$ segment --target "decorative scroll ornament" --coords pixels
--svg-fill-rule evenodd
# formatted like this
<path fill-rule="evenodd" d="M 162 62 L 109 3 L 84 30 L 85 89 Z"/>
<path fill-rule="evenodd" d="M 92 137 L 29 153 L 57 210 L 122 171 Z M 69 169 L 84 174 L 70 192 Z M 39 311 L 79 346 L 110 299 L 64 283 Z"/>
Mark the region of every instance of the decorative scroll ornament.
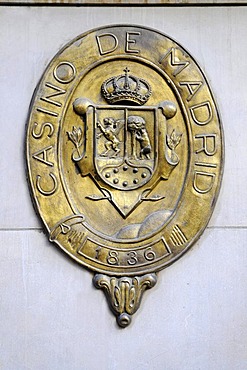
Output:
<path fill-rule="evenodd" d="M 77 262 L 95 272 L 94 283 L 96 287 L 103 289 L 120 327 L 127 327 L 131 321 L 131 317 L 139 307 L 144 291 L 153 287 L 157 279 L 156 273 L 171 264 L 184 254 L 199 237 L 209 221 L 219 190 L 222 174 L 223 149 L 222 130 L 215 102 L 203 72 L 187 51 L 170 38 L 157 31 L 137 26 L 120 25 L 102 28 L 83 34 L 65 46 L 51 62 L 42 79 L 33 98 L 27 133 L 27 157 L 29 181 L 37 209 L 48 231 L 50 241 L 55 243 Z"/>
<path fill-rule="evenodd" d="M 139 277 L 124 277 L 118 278 L 105 275 L 101 274 L 96 274 L 94 278 L 94 283 L 96 287 L 104 289 L 109 300 L 111 307 L 113 311 L 117 316 L 117 321 L 120 327 L 124 327 L 128 326 L 131 321 L 131 316 L 136 312 L 139 307 L 142 297 L 143 292 L 147 289 L 151 288 L 156 284 L 157 278 L 155 274 L 149 274 Z"/>

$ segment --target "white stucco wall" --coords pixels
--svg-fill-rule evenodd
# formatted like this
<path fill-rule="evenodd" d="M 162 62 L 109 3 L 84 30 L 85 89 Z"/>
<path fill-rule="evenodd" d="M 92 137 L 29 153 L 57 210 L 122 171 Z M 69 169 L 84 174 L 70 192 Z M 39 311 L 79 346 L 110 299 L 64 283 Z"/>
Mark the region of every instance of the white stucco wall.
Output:
<path fill-rule="evenodd" d="M 243 370 L 247 369 L 247 287 L 247 197 L 246 193 L 247 173 L 246 163 L 247 155 L 247 74 L 247 7 L 184 7 L 180 8 L 150 7 L 14 7 L 0 6 L 0 80 L 1 98 L 0 121 L 1 128 L 0 143 L 0 194 L 1 198 L 0 241 L 0 369 L 9 370 L 45 369 L 126 370 Z M 213 216 L 207 229 L 201 238 L 185 256 L 160 274 L 156 287 L 146 293 L 141 306 L 130 327 L 123 330 L 118 327 L 112 314 L 109 310 L 103 293 L 95 289 L 92 284 L 92 274 L 70 260 L 54 245 L 49 243 L 32 206 L 26 179 L 24 153 L 25 125 L 32 93 L 48 62 L 65 43 L 88 29 L 111 23 L 132 23 L 156 28 L 176 39 L 198 60 L 212 85 L 221 114 L 225 133 L 225 169 L 221 193 Z"/>

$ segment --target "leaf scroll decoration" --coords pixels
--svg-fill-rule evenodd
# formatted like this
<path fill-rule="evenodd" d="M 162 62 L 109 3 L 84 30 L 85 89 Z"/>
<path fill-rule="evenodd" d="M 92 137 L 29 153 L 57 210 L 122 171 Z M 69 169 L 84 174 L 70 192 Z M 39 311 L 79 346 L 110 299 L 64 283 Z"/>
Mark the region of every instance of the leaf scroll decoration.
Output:
<path fill-rule="evenodd" d="M 176 148 L 179 144 L 181 140 L 182 136 L 182 134 L 176 134 L 175 130 L 174 128 L 172 132 L 170 135 L 166 135 L 167 146 L 171 151 L 170 159 L 173 164 L 174 162 L 174 164 L 179 162 L 179 158 L 176 152 L 175 151 Z"/>
<path fill-rule="evenodd" d="M 81 146 L 82 146 L 83 142 L 82 128 L 80 127 L 73 126 L 73 130 L 71 132 L 67 132 L 69 140 L 71 140 L 73 143 L 75 147 L 75 149 L 73 152 L 72 157 L 74 161 L 78 161 L 78 160 L 82 159 L 83 155 L 80 150 Z"/>

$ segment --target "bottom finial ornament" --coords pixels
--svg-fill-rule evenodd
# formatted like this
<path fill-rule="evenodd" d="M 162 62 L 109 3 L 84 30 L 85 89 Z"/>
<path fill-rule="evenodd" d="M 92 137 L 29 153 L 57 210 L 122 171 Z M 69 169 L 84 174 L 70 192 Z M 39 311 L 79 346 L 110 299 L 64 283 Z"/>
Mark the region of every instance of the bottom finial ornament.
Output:
<path fill-rule="evenodd" d="M 137 310 L 139 308 L 143 293 L 147 289 L 149 289 L 156 285 L 157 280 L 157 276 L 154 272 L 153 274 L 147 274 L 142 276 L 130 277 L 114 277 L 102 274 L 95 274 L 93 279 L 94 285 L 98 288 L 102 288 L 105 292 L 110 306 L 113 311 L 117 316 L 117 322 L 120 327 L 127 327 L 131 322 L 131 317 Z"/>

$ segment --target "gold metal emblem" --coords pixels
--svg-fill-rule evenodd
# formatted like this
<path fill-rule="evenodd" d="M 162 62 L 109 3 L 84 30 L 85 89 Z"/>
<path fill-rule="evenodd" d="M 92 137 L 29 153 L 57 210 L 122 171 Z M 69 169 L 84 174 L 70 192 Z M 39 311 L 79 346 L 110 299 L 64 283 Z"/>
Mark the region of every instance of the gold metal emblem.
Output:
<path fill-rule="evenodd" d="M 54 242 L 76 261 L 95 272 L 94 281 L 95 286 L 104 290 L 120 326 L 127 327 L 140 304 L 143 292 L 155 285 L 158 271 L 166 267 L 182 256 L 199 237 L 209 221 L 218 193 L 222 175 L 223 147 L 222 130 L 215 102 L 205 76 L 196 62 L 178 43 L 160 32 L 139 26 L 120 25 L 100 28 L 77 37 L 60 51 L 50 63 L 41 80 L 33 97 L 27 132 L 27 153 L 28 173 L 35 204 L 49 234 L 50 241 Z"/>

